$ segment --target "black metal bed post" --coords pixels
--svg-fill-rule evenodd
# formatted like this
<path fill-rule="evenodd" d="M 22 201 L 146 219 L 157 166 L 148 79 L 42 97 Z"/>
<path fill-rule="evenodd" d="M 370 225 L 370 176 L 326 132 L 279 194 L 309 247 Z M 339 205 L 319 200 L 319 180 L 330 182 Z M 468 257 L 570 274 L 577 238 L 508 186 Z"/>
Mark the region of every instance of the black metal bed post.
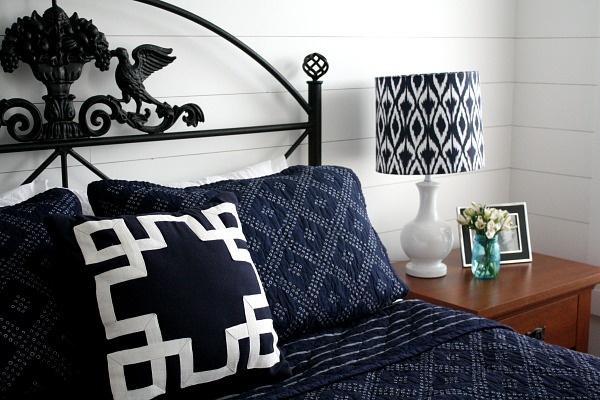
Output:
<path fill-rule="evenodd" d="M 308 161 L 309 165 L 322 165 L 322 85 L 322 81 L 308 81 L 308 100 L 311 107 L 311 111 L 308 115 L 310 125 L 311 124 L 310 133 L 308 136 Z"/>
<path fill-rule="evenodd" d="M 308 76 L 312 78 L 312 81 L 308 81 L 308 102 L 310 106 L 308 113 L 308 121 L 310 126 L 308 134 L 308 140 L 309 148 L 308 161 L 309 165 L 322 165 L 322 83 L 319 79 L 328 72 L 329 64 L 326 58 L 322 55 L 318 53 L 313 53 L 306 56 L 303 63 L 303 70 Z"/>

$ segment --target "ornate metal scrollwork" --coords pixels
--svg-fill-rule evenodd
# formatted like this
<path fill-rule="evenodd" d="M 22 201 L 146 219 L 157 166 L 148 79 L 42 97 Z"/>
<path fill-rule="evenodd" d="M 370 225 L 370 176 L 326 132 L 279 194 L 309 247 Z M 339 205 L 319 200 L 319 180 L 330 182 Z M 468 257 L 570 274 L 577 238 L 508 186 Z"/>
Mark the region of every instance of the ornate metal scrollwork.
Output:
<path fill-rule="evenodd" d="M 111 124 L 111 120 L 115 120 L 119 123 L 126 124 L 135 129 L 151 134 L 161 133 L 170 127 L 183 115 L 182 120 L 189 126 L 197 126 L 198 122 L 204 122 L 204 116 L 200 107 L 194 104 L 186 104 L 182 106 L 165 106 L 161 105 L 157 106 L 157 116 L 162 119 L 161 124 L 154 126 L 146 125 L 150 115 L 150 111 L 146 108 L 144 114 L 128 112 L 122 108 L 121 101 L 111 96 L 98 95 L 90 98 L 83 103 L 80 109 L 79 118 L 79 124 L 83 132 L 88 136 L 101 136 L 109 131 Z M 109 113 L 103 109 L 94 107 L 102 104 L 106 106 L 112 111 Z"/>
<path fill-rule="evenodd" d="M 161 133 L 168 129 L 184 114 L 183 121 L 189 126 L 205 121 L 202 111 L 196 104 L 186 104 L 182 106 L 172 106 L 158 101 L 145 90 L 143 82 L 148 76 L 174 61 L 175 57 L 170 56 L 171 50 L 148 44 L 139 46 L 133 52 L 134 65 L 130 64 L 128 53 L 123 47 L 111 50 L 104 34 L 90 20 L 79 18 L 76 12 L 70 17 L 52 0 L 52 6 L 41 16 L 35 11 L 28 17 L 19 18 L 6 32 L 0 51 L 0 62 L 5 72 L 13 72 L 18 66 L 20 61 L 30 65 L 35 77 L 47 87 L 47 94 L 43 96 L 45 107 L 43 116 L 47 122 L 42 124 L 41 114 L 31 102 L 23 99 L 2 100 L 0 104 L 0 125 L 7 126 L 9 134 L 17 141 L 55 140 L 104 135 L 109 130 L 111 119 L 136 129 L 148 133 Z M 73 121 L 77 113 L 73 103 L 75 96 L 70 93 L 70 86 L 81 76 L 83 65 L 95 59 L 95 66 L 102 71 L 108 71 L 112 57 L 118 57 L 115 80 L 124 97 L 120 100 L 108 95 L 95 96 L 85 101 L 80 109 L 78 122 Z M 156 126 L 147 126 L 151 113 L 146 107 L 142 112 L 142 103 L 153 104 L 156 108 L 156 114 L 162 121 Z M 14 108 L 25 109 L 30 115 L 17 113 L 5 120 L 6 111 Z M 135 112 L 124 111 L 121 103 L 128 103 L 132 98 L 136 104 Z M 94 104 L 104 104 L 111 110 L 110 114 L 104 110 L 95 110 L 87 117 Z"/>
<path fill-rule="evenodd" d="M 6 126 L 11 137 L 20 142 L 28 142 L 38 140 L 42 129 L 42 116 L 37 107 L 32 103 L 26 100 L 16 98 L 7 100 L 0 100 L 0 126 Z M 23 109 L 28 110 L 29 117 L 21 113 L 15 113 L 7 118 L 5 116 L 7 111 L 14 108 Z"/>

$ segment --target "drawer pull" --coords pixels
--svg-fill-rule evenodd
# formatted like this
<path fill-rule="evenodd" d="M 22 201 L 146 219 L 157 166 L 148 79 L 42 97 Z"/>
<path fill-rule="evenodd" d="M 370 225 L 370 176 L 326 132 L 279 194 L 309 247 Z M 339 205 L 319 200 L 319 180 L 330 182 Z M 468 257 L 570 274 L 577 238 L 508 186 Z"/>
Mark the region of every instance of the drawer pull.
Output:
<path fill-rule="evenodd" d="M 543 341 L 545 340 L 545 333 L 546 327 L 544 326 L 545 327 L 540 327 L 536 328 L 531 331 L 526 333 L 527 336 Z"/>

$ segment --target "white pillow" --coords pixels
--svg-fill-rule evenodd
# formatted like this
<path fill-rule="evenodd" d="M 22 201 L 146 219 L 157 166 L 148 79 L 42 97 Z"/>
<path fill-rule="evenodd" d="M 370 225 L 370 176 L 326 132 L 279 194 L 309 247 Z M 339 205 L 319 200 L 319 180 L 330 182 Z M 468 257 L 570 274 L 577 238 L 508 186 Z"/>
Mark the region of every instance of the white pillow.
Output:
<path fill-rule="evenodd" d="M 30 198 L 49 189 L 48 180 L 35 179 L 31 183 L 25 184 L 13 189 L 6 192 L 0 194 L 0 207 L 10 206 L 16 204 L 17 204 Z"/>
<path fill-rule="evenodd" d="M 164 186 L 176 188 L 183 188 L 193 186 L 197 186 L 229 179 L 239 179 L 254 178 L 273 174 L 279 172 L 288 167 L 287 161 L 284 155 L 274 159 L 254 164 L 239 170 L 230 172 L 222 175 L 209 176 L 193 181 L 188 181 L 164 184 Z"/>
<path fill-rule="evenodd" d="M 0 207 L 10 206 L 24 201 L 38 194 L 50 189 L 47 179 L 36 179 L 30 183 L 22 185 L 16 188 L 0 194 Z M 86 193 L 84 191 L 68 188 L 70 190 L 77 196 L 81 204 L 83 215 L 94 215 Z"/>
<path fill-rule="evenodd" d="M 82 210 L 82 214 L 85 215 L 94 216 L 94 213 L 88 198 L 87 193 L 86 191 L 78 190 L 79 189 L 66 188 L 69 190 L 78 197 L 79 200 L 81 205 Z"/>
<path fill-rule="evenodd" d="M 284 155 L 274 159 L 254 164 L 239 170 L 230 172 L 223 175 L 208 176 L 195 181 L 189 181 L 167 184 L 163 185 L 169 187 L 180 188 L 192 186 L 196 186 L 228 179 L 239 179 L 252 178 L 269 175 L 279 172 L 288 167 L 287 161 Z M 24 185 L 17 188 L 0 196 L 0 206 L 10 205 L 18 203 L 38 193 L 41 193 L 49 188 L 47 180 L 41 181 L 34 180 L 31 184 Z M 83 215 L 94 215 L 93 210 L 90 204 L 86 191 L 68 188 L 80 199 Z M 4 195 L 9 195 L 11 199 L 16 199 L 15 202 L 3 204 Z M 33 191 L 36 191 L 28 197 L 23 197 Z M 12 192 L 16 192 L 16 194 L 10 195 Z M 19 195 L 18 200 L 15 195 Z"/>
<path fill-rule="evenodd" d="M 272 173 L 276 173 L 280 172 L 285 169 L 288 168 L 289 165 L 288 165 L 286 157 L 282 155 L 282 156 L 278 157 L 274 159 L 270 160 L 271 164 Z"/>

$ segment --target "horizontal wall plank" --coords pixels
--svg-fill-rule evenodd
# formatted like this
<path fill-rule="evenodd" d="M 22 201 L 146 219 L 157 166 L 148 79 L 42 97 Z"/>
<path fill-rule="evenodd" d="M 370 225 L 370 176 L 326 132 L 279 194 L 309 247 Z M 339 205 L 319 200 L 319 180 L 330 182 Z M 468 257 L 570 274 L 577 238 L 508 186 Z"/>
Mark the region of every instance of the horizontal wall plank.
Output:
<path fill-rule="evenodd" d="M 512 128 L 509 126 L 493 126 L 489 127 L 484 127 L 484 144 L 485 170 L 492 170 L 507 169 L 511 167 L 512 163 Z"/>
<path fill-rule="evenodd" d="M 596 62 L 596 49 L 600 43 L 600 38 L 572 38 L 568 39 L 558 38 L 537 38 L 535 39 L 517 39 L 515 47 L 515 81 L 526 83 L 553 83 L 583 85 L 595 85 L 598 79 L 595 66 Z"/>
<path fill-rule="evenodd" d="M 514 87 L 513 83 L 499 83 L 495 84 L 483 84 L 481 88 L 481 96 L 482 116 L 484 127 L 511 126 L 513 121 Z"/>
<path fill-rule="evenodd" d="M 465 37 L 489 36 L 494 37 L 511 37 L 514 32 L 515 0 L 462 0 L 458 3 L 441 0 L 401 1 L 381 0 L 372 0 L 366 8 L 363 3 L 356 3 L 339 0 L 325 2 L 314 0 L 298 2 L 283 2 L 276 0 L 261 0 L 249 2 L 241 2 L 237 0 L 222 0 L 218 2 L 189 0 L 171 0 L 170 3 L 189 10 L 238 36 L 376 36 L 444 37 L 450 35 Z M 76 0 L 61 0 L 60 5 L 69 16 L 76 11 L 83 17 L 93 20 L 106 34 L 127 35 L 131 33 L 131 21 L 136 21 L 136 29 L 147 35 L 161 34 L 167 32 L 183 35 L 189 35 L 190 27 L 180 19 L 162 14 L 157 18 L 156 8 L 124 0 L 109 0 L 87 3 Z M 13 15 L 17 17 L 29 15 L 34 8 L 41 14 L 50 4 L 29 0 L 18 2 L 23 6 L 15 7 L 13 2 L 0 2 L 0 15 Z M 430 23 L 438 20 L 442 23 Z"/>
<path fill-rule="evenodd" d="M 593 154 L 593 148 L 592 144 L 593 134 L 588 132 L 565 131 L 541 128 L 514 127 L 512 142 L 512 167 L 518 169 L 588 178 L 590 177 Z"/>
<path fill-rule="evenodd" d="M 535 84 L 516 83 L 514 99 L 514 124 L 519 126 L 592 132 L 595 126 L 595 97 L 596 88 L 592 86 L 569 85 Z"/>
<path fill-rule="evenodd" d="M 518 0 L 516 4 L 516 36 L 521 38 L 554 37 L 574 38 L 579 37 L 598 37 L 598 32 L 599 3 L 595 1 L 580 1 L 546 0 Z"/>
<path fill-rule="evenodd" d="M 528 206 L 529 215 L 528 217 L 530 237 L 532 251 L 557 257 L 564 258 L 580 262 L 586 262 L 587 244 L 587 224 L 584 223 L 549 217 L 535 214 L 530 211 Z"/>
<path fill-rule="evenodd" d="M 575 223 L 587 223 L 589 219 L 589 189 L 590 179 L 561 175 L 513 169 L 510 180 L 511 200 L 516 201 L 527 201 L 528 211 L 533 214 L 559 219 Z"/>
<path fill-rule="evenodd" d="M 215 18 L 228 24 L 241 14 L 247 17 L 242 23 L 236 23 L 236 34 L 244 36 L 262 30 L 264 34 L 287 35 L 307 34 L 307 31 L 317 35 L 352 35 L 442 37 L 451 34 L 462 36 L 480 36 L 482 32 L 497 37 L 511 36 L 514 29 L 512 16 L 514 12 L 514 1 L 485 1 L 469 0 L 458 3 L 441 0 L 401 1 L 372 0 L 366 8 L 362 4 L 338 0 L 323 2 L 312 0 L 289 4 L 274 0 L 266 0 L 249 3 L 240 3 L 234 0 L 226 0 L 221 9 L 215 7 L 212 11 Z M 191 0 L 177 0 L 176 4 L 203 11 L 206 7 L 202 3 Z M 425 17 L 428 22 L 434 20 L 445 21 L 440 24 L 425 23 Z M 456 7 L 461 7 L 461 13 L 456 13 Z M 238 14 L 224 11 L 237 10 Z M 265 24 L 255 24 L 258 19 Z M 456 18 L 446 18 L 450 14 Z"/>

